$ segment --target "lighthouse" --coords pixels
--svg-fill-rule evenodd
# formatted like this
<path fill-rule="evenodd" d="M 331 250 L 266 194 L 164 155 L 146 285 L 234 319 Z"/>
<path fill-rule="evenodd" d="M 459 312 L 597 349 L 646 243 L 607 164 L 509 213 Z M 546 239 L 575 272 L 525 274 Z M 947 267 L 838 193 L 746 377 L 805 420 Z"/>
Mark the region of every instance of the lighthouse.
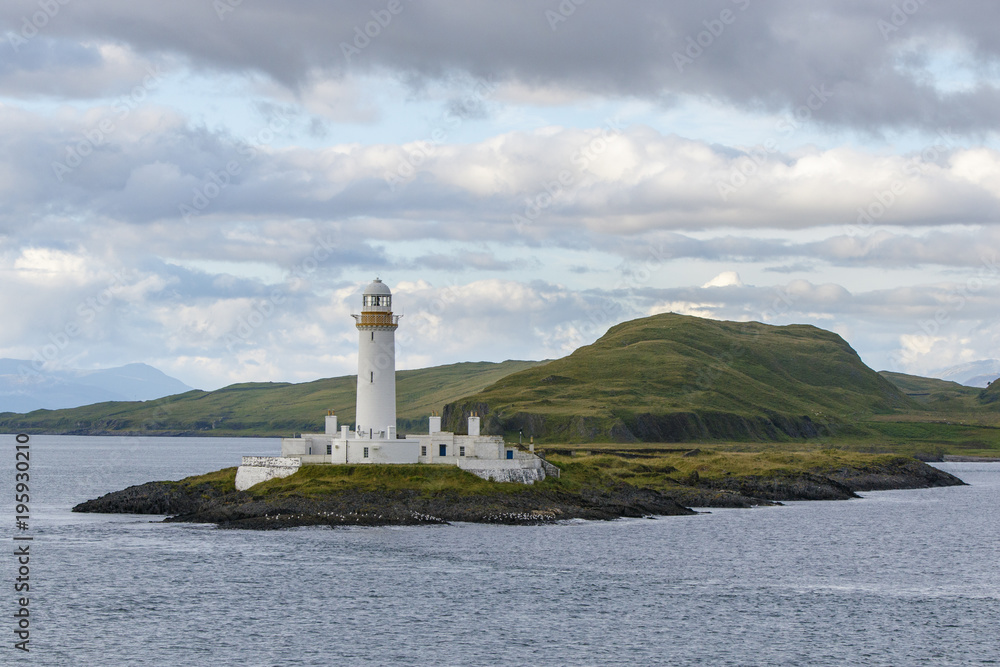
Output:
<path fill-rule="evenodd" d="M 392 313 L 392 291 L 376 277 L 363 292 L 361 314 L 353 314 L 359 337 L 355 432 L 351 432 L 347 424 L 338 424 L 338 419 L 331 409 L 325 416 L 325 433 L 304 433 L 299 436 L 281 440 L 281 457 L 245 456 L 236 474 L 235 488 L 244 490 L 267 480 L 291 476 L 304 464 L 362 465 L 367 464 L 428 464 L 453 465 L 488 480 L 531 484 L 545 479 L 547 475 L 559 476 L 559 469 L 530 452 L 524 452 L 513 446 L 507 446 L 502 435 L 486 435 L 482 433 L 480 416 L 475 413 L 468 416 L 467 435 L 442 430 L 442 417 L 432 415 L 428 421 L 428 432 L 399 438 L 396 433 L 395 338 L 399 317 Z"/>
<path fill-rule="evenodd" d="M 359 336 L 356 411 L 356 437 L 376 440 L 396 438 L 395 355 L 395 334 L 399 317 L 392 313 L 391 290 L 377 277 L 363 292 L 361 313 L 352 315 L 355 320 Z"/>

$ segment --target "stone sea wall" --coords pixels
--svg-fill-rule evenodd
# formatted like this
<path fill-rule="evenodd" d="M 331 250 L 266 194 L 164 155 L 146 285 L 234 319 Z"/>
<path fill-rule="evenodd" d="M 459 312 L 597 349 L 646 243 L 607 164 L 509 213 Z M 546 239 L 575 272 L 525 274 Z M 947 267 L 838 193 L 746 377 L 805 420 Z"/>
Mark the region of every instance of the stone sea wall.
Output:
<path fill-rule="evenodd" d="M 301 464 L 298 458 L 254 456 L 243 456 L 241 465 L 237 471 L 235 484 L 236 490 L 243 491 L 257 484 L 271 479 L 287 477 L 293 474 L 300 468 Z"/>

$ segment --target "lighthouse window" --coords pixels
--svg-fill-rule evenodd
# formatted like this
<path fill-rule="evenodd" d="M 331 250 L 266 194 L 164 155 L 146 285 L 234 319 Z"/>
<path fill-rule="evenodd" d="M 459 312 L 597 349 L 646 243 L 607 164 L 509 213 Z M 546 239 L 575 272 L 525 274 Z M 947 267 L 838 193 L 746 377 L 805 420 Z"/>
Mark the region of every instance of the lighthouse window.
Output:
<path fill-rule="evenodd" d="M 369 447 L 364 447 L 363 450 L 363 458 L 369 458 Z"/>
<path fill-rule="evenodd" d="M 372 330 L 371 335 L 371 339 L 373 342 L 374 338 L 374 333 Z"/>
<path fill-rule="evenodd" d="M 387 295 L 365 295 L 363 298 L 363 302 L 364 306 L 390 307 L 391 303 L 391 297 Z"/>
<path fill-rule="evenodd" d="M 371 373 L 370 382 L 373 383 L 373 370 Z"/>

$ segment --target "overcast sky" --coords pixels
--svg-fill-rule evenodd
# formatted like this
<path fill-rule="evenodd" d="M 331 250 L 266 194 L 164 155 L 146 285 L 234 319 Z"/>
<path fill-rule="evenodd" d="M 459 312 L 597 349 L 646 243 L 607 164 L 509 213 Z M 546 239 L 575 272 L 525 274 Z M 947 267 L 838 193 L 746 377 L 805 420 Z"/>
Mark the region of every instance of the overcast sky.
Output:
<path fill-rule="evenodd" d="M 354 320 L 363 286 L 378 275 L 392 288 L 403 321 L 397 333 L 399 369 L 464 361 L 553 358 L 595 340 L 616 322 L 667 311 L 720 319 L 812 324 L 840 333 L 871 367 L 924 374 L 961 362 L 995 357 L 1000 335 L 1000 156 L 996 130 L 1000 112 L 1000 4 L 988 1 L 869 0 L 652 2 L 431 0 L 370 2 L 207 0 L 7 0 L 0 5 L 0 355 L 84 369 L 145 361 L 195 387 L 210 389 L 240 381 L 302 381 L 357 372 Z"/>

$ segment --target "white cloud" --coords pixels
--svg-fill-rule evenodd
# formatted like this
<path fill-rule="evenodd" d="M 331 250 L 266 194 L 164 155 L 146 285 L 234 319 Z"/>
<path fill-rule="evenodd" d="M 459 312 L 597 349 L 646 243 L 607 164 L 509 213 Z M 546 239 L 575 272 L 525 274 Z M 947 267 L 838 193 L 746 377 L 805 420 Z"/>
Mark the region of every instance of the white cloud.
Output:
<path fill-rule="evenodd" d="M 726 271 L 719 274 L 702 286 L 703 288 L 716 287 L 726 287 L 730 286 L 743 287 L 744 284 L 737 271 Z"/>
<path fill-rule="evenodd" d="M 372 17 L 362 5 L 314 3 L 292 10 L 275 4 L 237 7 L 222 23 L 206 3 L 181 2 L 160 6 L 97 0 L 63 5 L 46 28 L 0 63 L 0 270 L 5 280 L 0 354 L 23 356 L 54 346 L 56 360 L 78 359 L 92 365 L 146 360 L 203 387 L 239 380 L 300 379 L 353 372 L 356 333 L 349 318 L 360 286 L 376 271 L 390 281 L 406 314 L 400 332 L 400 364 L 410 366 L 476 359 L 556 357 L 597 338 L 611 323 L 665 310 L 725 319 L 816 323 L 844 333 L 871 363 L 916 369 L 995 353 L 992 323 L 1000 307 L 1000 152 L 992 135 L 998 102 L 996 8 L 925 4 L 900 39 L 884 39 L 874 27 L 887 10 L 874 4 L 829 2 L 821 14 L 794 3 L 763 3 L 682 72 L 671 57 L 711 17 L 699 3 L 587 2 L 555 31 L 532 3 L 412 4 L 348 63 L 338 45 Z M 18 0 L 0 6 L 0 34 L 15 34 L 34 1 Z M 428 137 L 443 117 L 461 119 L 441 137 Z M 244 136 L 261 118 L 284 125 Z M 180 212 L 199 196 L 205 204 L 185 219 Z M 231 164 L 235 169 L 216 190 L 211 180 Z M 490 94 L 459 97 L 490 82 Z"/>

